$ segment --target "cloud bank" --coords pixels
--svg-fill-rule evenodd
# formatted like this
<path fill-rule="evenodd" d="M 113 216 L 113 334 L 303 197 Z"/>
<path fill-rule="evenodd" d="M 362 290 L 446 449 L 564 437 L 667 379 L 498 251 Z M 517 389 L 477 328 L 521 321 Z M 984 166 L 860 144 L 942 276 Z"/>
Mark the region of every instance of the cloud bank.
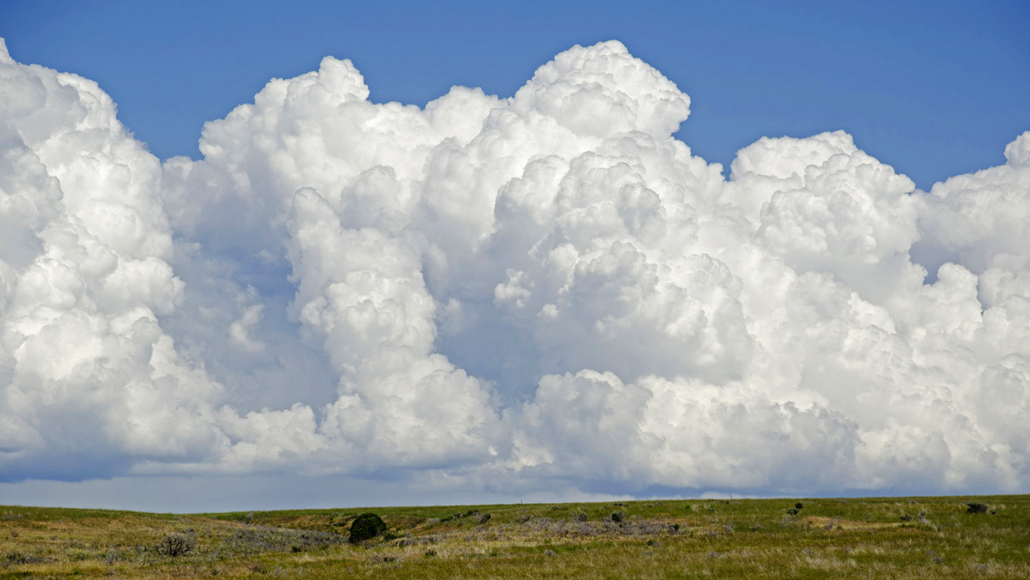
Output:
<path fill-rule="evenodd" d="M 156 159 L 118 122 L 114 102 L 91 80 L 13 61 L 0 46 L 0 475 L 6 482 L 170 475 L 292 473 L 431 482 L 459 489 L 523 492 L 555 488 L 632 494 L 660 490 L 734 490 L 768 493 L 1027 491 L 1030 487 L 1030 160 L 1030 131 L 1005 146 L 1006 164 L 938 183 L 928 192 L 856 147 L 847 132 L 763 139 L 741 150 L 729 169 L 705 162 L 672 135 L 689 115 L 690 99 L 673 83 L 614 41 L 560 53 L 509 99 L 458 86 L 424 107 L 372 103 L 362 76 L 350 61 L 326 57 L 316 72 L 269 82 L 253 101 L 204 127 L 200 159 Z"/>

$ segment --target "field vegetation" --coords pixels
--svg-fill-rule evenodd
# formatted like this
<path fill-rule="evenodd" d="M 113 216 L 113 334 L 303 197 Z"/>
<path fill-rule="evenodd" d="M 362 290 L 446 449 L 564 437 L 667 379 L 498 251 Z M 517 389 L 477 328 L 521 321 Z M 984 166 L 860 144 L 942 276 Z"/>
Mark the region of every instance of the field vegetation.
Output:
<path fill-rule="evenodd" d="M 1030 578 L 1030 496 L 726 500 L 668 500 L 592 503 L 331 509 L 177 515 L 110 511 L 0 506 L 0 579 L 92 577 L 119 578 L 570 578 L 636 579 L 739 578 Z M 350 543 L 350 527 L 359 514 L 376 513 L 387 526 L 384 533 L 376 523 L 372 539 Z"/>

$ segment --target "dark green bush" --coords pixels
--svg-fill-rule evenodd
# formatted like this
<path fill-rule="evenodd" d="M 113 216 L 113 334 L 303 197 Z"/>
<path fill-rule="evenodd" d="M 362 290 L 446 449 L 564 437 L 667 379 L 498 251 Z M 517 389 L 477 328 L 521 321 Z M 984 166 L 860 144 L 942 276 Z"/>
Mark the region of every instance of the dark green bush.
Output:
<path fill-rule="evenodd" d="M 616 523 L 623 522 L 625 519 L 625 514 L 621 511 L 616 511 L 611 514 L 611 520 Z"/>
<path fill-rule="evenodd" d="M 358 543 L 379 536 L 387 531 L 387 526 L 379 516 L 373 513 L 365 513 L 358 516 L 351 524 L 349 543 Z"/>
<path fill-rule="evenodd" d="M 968 507 L 967 512 L 972 514 L 981 513 L 988 513 L 988 505 L 981 503 L 973 503 L 967 503 Z"/>

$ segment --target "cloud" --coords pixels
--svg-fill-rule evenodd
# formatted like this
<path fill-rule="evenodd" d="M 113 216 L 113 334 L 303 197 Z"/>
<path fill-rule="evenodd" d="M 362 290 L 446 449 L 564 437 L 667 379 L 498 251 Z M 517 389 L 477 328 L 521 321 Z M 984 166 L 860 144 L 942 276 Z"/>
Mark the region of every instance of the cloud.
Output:
<path fill-rule="evenodd" d="M 218 397 L 218 385 L 208 380 L 201 371 L 180 367 L 171 340 L 160 328 L 158 316 L 173 311 L 182 300 L 182 284 L 166 261 L 172 250 L 172 234 L 157 194 L 161 178 L 161 165 L 116 122 L 113 101 L 90 80 L 37 67 L 25 67 L 2 58 L 4 102 L 15 103 L 3 116 L 4 167 L 0 221 L 6 225 L 0 271 L 3 277 L 3 396 L 1 445 L 6 478 L 18 478 L 40 473 L 59 478 L 81 477 L 82 462 L 123 466 L 134 456 L 205 457 L 216 438 L 208 420 L 208 405 Z M 80 458 L 62 466 L 70 454 Z"/>
<path fill-rule="evenodd" d="M 350 61 L 325 58 L 316 72 L 269 82 L 253 101 L 204 126 L 200 160 L 154 158 L 117 121 L 114 104 L 94 82 L 0 57 L 2 117 L 0 171 L 0 464 L 6 480 L 284 472 L 393 480 L 477 492 L 535 493 L 547 489 L 646 494 L 651 488 L 764 494 L 894 489 L 918 492 L 1019 491 L 1030 485 L 1027 415 L 1030 401 L 1030 131 L 1005 147 L 1006 165 L 952 178 L 925 192 L 839 131 L 802 138 L 763 138 L 740 151 L 726 176 L 671 136 L 688 116 L 690 100 L 669 80 L 614 41 L 560 53 L 509 99 L 458 86 L 424 107 L 372 103 L 363 78 Z"/>

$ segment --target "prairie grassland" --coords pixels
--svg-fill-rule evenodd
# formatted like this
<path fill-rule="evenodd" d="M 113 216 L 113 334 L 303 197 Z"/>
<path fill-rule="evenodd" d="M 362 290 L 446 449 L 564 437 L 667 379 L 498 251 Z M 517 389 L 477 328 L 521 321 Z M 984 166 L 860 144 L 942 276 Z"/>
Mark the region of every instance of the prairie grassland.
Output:
<path fill-rule="evenodd" d="M 594 503 L 307 510 L 184 515 L 0 506 L 0 579 L 80 577 L 135 578 L 532 578 L 676 579 L 697 578 L 1030 578 L 1030 496 L 980 497 L 730 500 L 676 500 Z M 347 542 L 349 524 L 360 512 L 377 512 L 390 528 L 386 535 L 356 546 Z M 968 503 L 987 503 L 987 513 L 969 513 Z"/>

